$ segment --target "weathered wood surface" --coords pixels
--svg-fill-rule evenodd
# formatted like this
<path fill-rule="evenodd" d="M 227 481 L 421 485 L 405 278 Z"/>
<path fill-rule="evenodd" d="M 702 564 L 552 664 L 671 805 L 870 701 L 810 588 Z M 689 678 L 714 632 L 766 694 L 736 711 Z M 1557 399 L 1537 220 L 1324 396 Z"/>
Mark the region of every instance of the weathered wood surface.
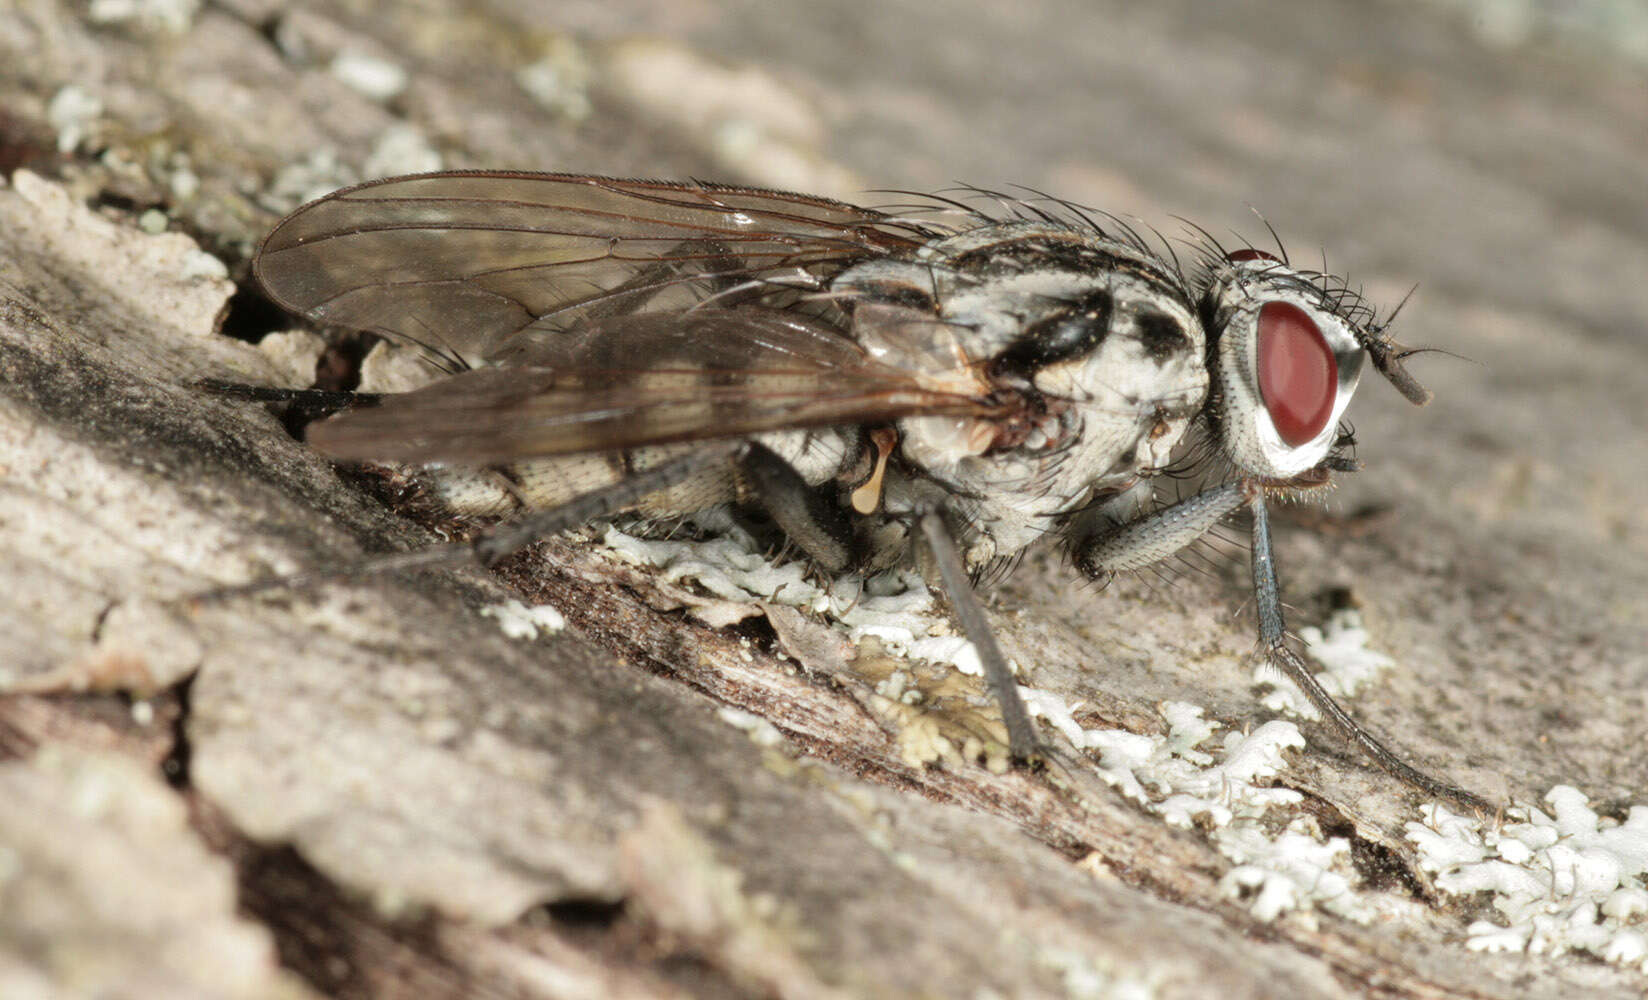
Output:
<path fill-rule="evenodd" d="M 964 10 L 914 3 L 687 6 L 660 3 L 316 4 L 237 0 L 201 9 L 183 25 L 89 22 L 84 5 L 24 1 L 0 11 L 0 162 L 37 172 L 0 189 L 0 617 L 8 691 L 129 688 L 153 698 L 135 715 L 111 694 L 8 694 L 0 700 L 0 994 L 31 996 L 1110 996 L 1393 996 L 1639 996 L 1641 974 L 1587 961 L 1474 953 L 1459 944 L 1475 911 L 1432 893 L 1401 833 L 1417 802 L 1318 728 L 1281 777 L 1325 829 L 1356 836 L 1355 858 L 1387 916 L 1366 926 L 1321 913 L 1263 922 L 1217 888 L 1229 865 L 1201 831 L 1170 828 L 1087 774 L 1069 784 L 968 766 L 912 768 L 852 687 L 796 674 L 758 628 L 718 632 L 672 609 L 667 590 L 570 542 L 496 580 L 474 573 L 364 583 L 187 611 L 163 601 L 204 587 L 428 537 L 346 483 L 261 410 L 205 398 L 186 384 L 201 375 L 282 381 L 292 364 L 213 331 L 231 287 L 182 235 L 146 236 L 137 224 L 152 207 L 243 276 L 247 252 L 281 207 L 378 164 L 420 163 L 419 134 L 445 163 L 727 179 L 857 197 L 861 189 L 1023 184 L 1171 227 L 1173 214 L 1252 234 L 1256 205 L 1307 259 L 1319 244 L 1387 304 L 1420 282 L 1400 337 L 1453 351 L 1412 362 L 1438 398 L 1417 411 L 1371 379 L 1352 410 L 1368 471 L 1342 487 L 1338 511 L 1386 505 L 1394 517 L 1283 526 L 1279 559 L 1298 625 L 1320 617 L 1321 594 L 1349 586 L 1396 669 L 1352 709 L 1420 763 L 1497 798 L 1535 800 L 1556 783 L 1576 784 L 1604 809 L 1648 801 L 1647 463 L 1648 81 L 1606 57 L 1547 49 L 1488 52 L 1450 22 L 1409 5 L 1321 4 L 1282 18 L 1271 5 L 1104 5 L 1046 0 Z M 1038 684 L 1087 701 L 1096 723 L 1160 732 L 1159 701 L 1193 701 L 1234 731 L 1266 721 L 1241 658 L 1250 644 L 1240 569 L 1093 591 L 1051 557 L 1032 560 L 991 597 L 1006 644 Z M 514 587 L 564 608 L 575 627 L 528 643 L 475 613 Z M 340 52 L 382 57 L 408 74 L 395 95 L 367 97 L 332 70 Z M 786 739 L 764 748 L 716 715 L 724 702 L 768 718 Z M 516 76 L 549 54 L 563 86 L 536 102 Z M 73 118 L 67 86 L 101 101 L 102 113 Z M 74 149 L 54 152 L 65 119 L 83 123 Z"/>

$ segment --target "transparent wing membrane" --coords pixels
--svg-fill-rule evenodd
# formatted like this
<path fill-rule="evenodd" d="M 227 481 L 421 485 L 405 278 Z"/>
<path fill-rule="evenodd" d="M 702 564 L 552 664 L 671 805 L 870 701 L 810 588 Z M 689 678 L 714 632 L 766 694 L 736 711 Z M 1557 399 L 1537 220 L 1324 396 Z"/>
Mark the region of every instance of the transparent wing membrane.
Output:
<path fill-rule="evenodd" d="M 783 312 L 752 307 L 738 310 L 705 309 L 683 314 L 642 314 L 589 322 L 572 331 L 516 338 L 513 365 L 462 372 L 417 391 L 385 397 L 380 406 L 352 411 L 310 428 L 312 444 L 337 457 L 423 462 L 499 463 L 517 459 L 635 447 L 646 444 L 730 437 L 782 429 L 883 422 L 908 414 L 993 415 L 1004 408 L 982 397 L 928 386 L 942 383 L 873 360 L 860 347 L 817 322 Z"/>
<path fill-rule="evenodd" d="M 916 248 L 927 234 L 917 226 L 829 199 L 741 188 L 553 174 L 475 172 L 393 178 L 334 193 L 295 212 L 265 239 L 254 270 L 276 303 L 319 322 L 369 331 L 423 346 L 452 368 L 476 364 L 503 338 L 550 316 L 558 326 L 630 312 L 682 308 L 735 285 L 833 273 L 859 259 Z"/>

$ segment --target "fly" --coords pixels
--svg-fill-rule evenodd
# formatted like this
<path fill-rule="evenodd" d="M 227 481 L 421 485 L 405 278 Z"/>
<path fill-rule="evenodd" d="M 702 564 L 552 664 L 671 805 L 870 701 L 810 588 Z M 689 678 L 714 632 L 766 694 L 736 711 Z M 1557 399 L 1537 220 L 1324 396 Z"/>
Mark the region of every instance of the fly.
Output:
<path fill-rule="evenodd" d="M 1170 558 L 1242 508 L 1250 511 L 1260 647 L 1344 735 L 1389 773 L 1427 793 L 1481 807 L 1478 797 L 1410 767 L 1340 709 L 1287 642 L 1271 552 L 1266 502 L 1324 489 L 1335 472 L 1355 470 L 1338 423 L 1368 362 L 1414 403 L 1427 401 L 1379 319 L 1345 283 L 1253 248 L 1226 250 L 1207 237 L 1189 268 L 1156 251 L 1123 223 L 1067 204 L 1007 200 L 1000 216 L 941 198 L 914 215 L 873 210 L 819 197 L 735 187 L 555 174 L 472 172 L 397 177 L 342 190 L 296 210 L 263 241 L 254 271 L 275 302 L 318 323 L 360 329 L 420 347 L 446 377 L 311 426 L 310 443 L 335 458 L 493 468 L 518 516 L 470 542 L 366 561 L 354 573 L 497 559 L 540 536 L 620 511 L 667 519 L 728 502 L 758 507 L 823 570 L 875 570 L 929 555 L 1004 714 L 1012 756 L 1026 762 L 1040 753 L 1036 732 L 970 583 L 1050 533 L 1069 547 L 1082 574 L 1100 579 Z M 1151 481 L 1190 449 L 1219 472 L 1201 492 L 1168 506 L 1155 503 Z"/>

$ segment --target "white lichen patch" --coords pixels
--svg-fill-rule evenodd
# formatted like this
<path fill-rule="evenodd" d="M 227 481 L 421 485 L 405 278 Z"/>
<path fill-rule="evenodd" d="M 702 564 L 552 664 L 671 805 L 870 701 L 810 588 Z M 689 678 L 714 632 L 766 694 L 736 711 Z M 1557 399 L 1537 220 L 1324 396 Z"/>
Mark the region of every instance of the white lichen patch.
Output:
<path fill-rule="evenodd" d="M 1364 924 L 1372 919 L 1373 911 L 1355 891 L 1349 841 L 1343 837 L 1323 837 L 1309 817 L 1295 818 L 1278 836 L 1270 833 L 1257 822 L 1238 822 L 1215 832 L 1214 841 L 1225 856 L 1242 860 L 1221 878 L 1220 887 L 1229 896 L 1247 899 L 1250 912 L 1261 921 L 1272 921 L 1285 912 L 1315 907 Z"/>
<path fill-rule="evenodd" d="M 402 93 L 408 82 L 408 75 L 405 69 L 388 59 L 367 53 L 347 49 L 337 53 L 329 67 L 333 76 L 362 95 L 377 101 L 387 101 Z"/>
<path fill-rule="evenodd" d="M 658 569 L 664 582 L 673 585 L 691 584 L 717 598 L 689 610 L 710 624 L 745 617 L 737 609 L 763 610 L 771 618 L 774 605 L 803 609 L 846 641 L 851 672 L 874 690 L 865 706 L 895 733 L 900 758 L 913 769 L 936 763 L 959 767 L 964 759 L 978 761 L 997 772 L 1007 769 L 1006 732 L 996 708 L 980 682 L 982 667 L 975 648 L 937 609 L 934 596 L 918 573 L 900 570 L 866 578 L 849 574 L 819 583 L 803 562 L 773 563 L 758 551 L 748 534 L 731 525 L 718 524 L 723 534 L 705 541 L 641 539 L 609 526 L 603 541 L 620 559 Z"/>
<path fill-rule="evenodd" d="M 1203 749 L 1213 739 L 1219 723 L 1203 718 L 1202 708 L 1182 702 L 1165 702 L 1159 709 L 1170 730 L 1164 737 L 1113 729 L 1082 729 L 1073 717 L 1073 709 L 1051 692 L 1021 688 L 1031 712 L 1048 720 L 1076 746 L 1099 751 L 1098 773 L 1109 783 L 1175 827 L 1188 828 L 1199 823 L 1209 829 L 1211 842 L 1235 866 L 1221 878 L 1221 889 L 1230 897 L 1244 900 L 1255 917 L 1270 922 L 1286 912 L 1319 908 L 1356 921 L 1370 920 L 1374 910 L 1355 892 L 1349 841 L 1342 837 L 1325 838 L 1307 816 L 1288 820 L 1286 809 L 1303 799 L 1295 790 L 1259 784 L 1284 768 L 1283 750 L 1304 747 L 1304 739 L 1292 722 L 1272 721 L 1245 735 L 1232 732 Z"/>
<path fill-rule="evenodd" d="M 59 89 L 48 104 L 46 112 L 47 121 L 56 132 L 58 152 L 65 154 L 71 153 L 91 135 L 104 109 L 103 100 L 73 83 Z"/>
<path fill-rule="evenodd" d="M 528 606 L 517 600 L 513 599 L 481 609 L 481 615 L 496 619 L 501 629 L 509 638 L 534 640 L 542 633 L 557 633 L 566 627 L 565 618 L 559 610 L 549 604 Z"/>
<path fill-rule="evenodd" d="M 662 578 L 672 583 L 690 581 L 722 600 L 775 603 L 815 608 L 824 591 L 806 579 L 806 567 L 798 562 L 775 565 L 754 549 L 751 539 L 736 530 L 705 541 L 687 540 L 647 539 L 630 535 L 615 527 L 607 526 L 601 541 L 623 560 L 660 569 Z"/>
<path fill-rule="evenodd" d="M 273 212 L 287 213 L 301 205 L 346 186 L 358 183 L 361 179 L 358 173 L 341 160 L 336 150 L 328 147 L 321 147 L 313 150 L 301 160 L 289 163 L 279 170 L 269 184 L 258 196 L 259 203 Z"/>
<path fill-rule="evenodd" d="M 288 163 L 279 170 L 258 197 L 259 204 L 274 212 L 285 214 L 306 203 L 368 179 L 440 170 L 444 164 L 441 154 L 431 144 L 427 136 L 414 125 L 399 123 L 384 129 L 378 136 L 358 169 L 343 160 L 335 149 L 328 147 L 314 149 L 302 159 Z"/>
<path fill-rule="evenodd" d="M 1632 805 L 1623 821 L 1601 816 L 1590 808 L 1585 795 L 1571 786 L 1557 785 L 1544 798 L 1551 812 L 1526 804 L 1509 806 L 1501 823 L 1486 826 L 1478 820 L 1454 814 L 1438 803 L 1424 807 L 1425 822 L 1408 824 L 1407 835 L 1417 848 L 1422 868 L 1437 873 L 1436 886 L 1444 892 L 1457 895 L 1488 893 L 1503 922 L 1477 921 L 1468 927 L 1468 946 L 1475 950 L 1556 954 L 1582 952 L 1648 973 L 1648 806 Z"/>
<path fill-rule="evenodd" d="M 848 574 L 824 585 L 814 582 L 805 563 L 794 561 L 775 565 L 756 549 L 752 538 L 735 528 L 716 538 L 700 541 L 641 539 L 609 525 L 602 542 L 622 559 L 659 569 L 664 580 L 673 583 L 690 582 L 726 602 L 778 604 L 807 609 L 842 625 L 853 642 L 874 639 L 889 651 L 908 658 L 946 664 L 974 676 L 983 672 L 975 649 L 965 637 L 954 635 L 950 623 L 936 612 L 933 595 L 919 575 L 908 571 L 887 572 L 867 580 Z"/>
<path fill-rule="evenodd" d="M 564 35 L 555 35 L 547 40 L 540 58 L 516 71 L 516 83 L 540 106 L 563 120 L 574 123 L 583 121 L 591 114 L 592 104 L 589 93 L 594 75 L 594 69 L 587 54 L 574 38 Z"/>
<path fill-rule="evenodd" d="M 422 130 L 409 123 L 398 123 L 385 129 L 377 138 L 362 165 L 362 178 L 369 179 L 437 171 L 443 167 L 443 159 Z"/>
<path fill-rule="evenodd" d="M 730 706 L 724 706 L 718 710 L 718 717 L 724 722 L 745 732 L 753 743 L 762 747 L 774 747 L 782 745 L 785 741 L 782 733 L 765 718 Z"/>
<path fill-rule="evenodd" d="M 188 31 L 201 5 L 200 0 L 92 0 L 88 10 L 88 18 L 92 23 L 101 25 L 134 24 L 144 29 L 164 31 L 179 35 Z"/>
<path fill-rule="evenodd" d="M 1324 668 L 1316 675 L 1325 691 L 1336 698 L 1350 698 L 1395 664 L 1390 657 L 1367 646 L 1371 638 L 1355 609 L 1341 609 L 1333 613 L 1320 629 L 1310 626 L 1300 628 L 1299 634 L 1309 656 Z M 1312 720 L 1320 718 L 1320 714 L 1294 683 L 1265 662 L 1260 665 L 1260 675 L 1268 690 L 1260 696 L 1261 703 L 1271 710 Z"/>
<path fill-rule="evenodd" d="M 1310 817 L 1295 817 L 1287 810 L 1302 800 L 1300 792 L 1264 784 L 1284 767 L 1283 750 L 1305 746 L 1294 723 L 1274 720 L 1247 734 L 1224 732 L 1195 705 L 1171 701 L 1159 706 L 1169 731 L 1161 736 L 1112 729 L 1084 729 L 1075 717 L 1076 708 L 1057 693 L 1020 685 L 1029 712 L 1045 720 L 1078 749 L 1098 752 L 1097 770 L 1106 781 L 1172 826 L 1205 828 L 1213 844 L 1233 865 L 1220 882 L 1224 893 L 1245 903 L 1257 918 L 1269 921 L 1291 912 L 1308 923 L 1317 908 L 1356 921 L 1371 920 L 1378 907 L 1357 891 L 1347 839 L 1324 836 Z M 748 535 L 735 529 L 705 541 L 644 539 L 607 526 L 602 540 L 620 559 L 656 568 L 672 584 L 689 582 L 723 601 L 786 604 L 824 616 L 855 642 L 902 657 L 910 666 L 887 666 L 874 685 L 885 715 L 899 728 L 901 754 L 912 766 L 976 758 L 977 746 L 961 747 L 922 707 L 931 686 L 916 687 L 912 681 L 923 660 L 978 674 L 977 650 L 936 609 L 933 595 L 917 573 L 896 571 L 867 579 L 845 576 L 821 586 L 801 563 L 773 564 L 756 551 Z M 1370 672 L 1354 668 L 1353 650 L 1368 664 L 1380 655 L 1366 650 L 1359 622 L 1340 618 L 1316 642 L 1326 648 L 1343 645 L 1341 690 L 1353 690 Z"/>

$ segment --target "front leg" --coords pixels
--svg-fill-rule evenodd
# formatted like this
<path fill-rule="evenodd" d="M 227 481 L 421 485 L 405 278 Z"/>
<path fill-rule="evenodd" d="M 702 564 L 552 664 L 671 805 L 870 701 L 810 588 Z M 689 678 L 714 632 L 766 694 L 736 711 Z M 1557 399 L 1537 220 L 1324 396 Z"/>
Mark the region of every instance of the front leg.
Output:
<path fill-rule="evenodd" d="M 1341 734 L 1360 747 L 1373 762 L 1400 780 L 1434 797 L 1449 800 L 1484 814 L 1494 811 L 1484 799 L 1452 784 L 1424 773 L 1403 760 L 1352 718 L 1324 689 L 1300 656 L 1290 645 L 1280 603 L 1266 508 L 1262 492 L 1256 492 L 1249 501 L 1253 517 L 1252 540 L 1252 571 L 1259 622 L 1260 646 L 1268 660 L 1293 681 Z"/>
<path fill-rule="evenodd" d="M 1279 594 L 1265 500 L 1267 491 L 1288 492 L 1326 485 L 1330 472 L 1348 466 L 1332 460 L 1288 483 L 1247 477 L 1209 489 L 1184 500 L 1129 520 L 1086 538 L 1077 546 L 1076 563 L 1083 573 L 1099 580 L 1117 572 L 1141 569 L 1178 553 L 1244 505 L 1252 512 L 1252 571 L 1259 628 L 1259 649 L 1269 662 L 1291 679 L 1339 732 L 1388 773 L 1431 796 L 1447 799 L 1480 811 L 1489 811 L 1486 802 L 1476 795 L 1424 773 L 1405 762 L 1359 724 L 1322 688 L 1307 664 L 1289 644 Z"/>

